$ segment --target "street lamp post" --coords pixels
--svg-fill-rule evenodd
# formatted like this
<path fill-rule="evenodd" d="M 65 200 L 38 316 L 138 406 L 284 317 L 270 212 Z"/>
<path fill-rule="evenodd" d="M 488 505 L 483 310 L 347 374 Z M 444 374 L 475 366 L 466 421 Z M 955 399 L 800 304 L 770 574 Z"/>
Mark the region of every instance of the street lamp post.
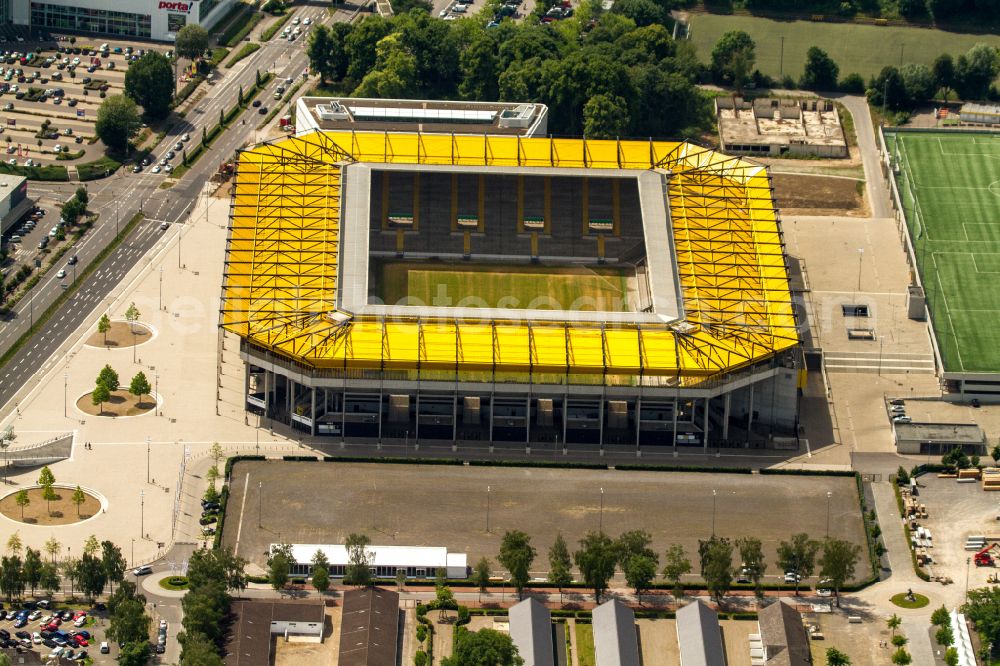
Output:
<path fill-rule="evenodd" d="M 600 489 L 600 501 L 599 524 L 599 532 L 603 532 L 603 517 L 604 495 L 604 490 L 602 486 Z"/>
<path fill-rule="evenodd" d="M 133 537 L 131 540 L 131 565 L 134 569 L 135 567 L 134 550 L 134 546 L 135 540 Z"/>
<path fill-rule="evenodd" d="M 489 533 L 490 531 L 490 517 L 491 495 L 491 486 L 487 485 L 487 501 L 486 524 L 486 532 Z"/>
<path fill-rule="evenodd" d="M 67 417 L 68 405 L 67 407 L 68 376 L 68 372 L 64 372 L 64 418 Z"/>
<path fill-rule="evenodd" d="M 260 480 L 258 483 L 258 528 L 262 527 L 261 511 L 262 503 L 262 483 Z"/>
<path fill-rule="evenodd" d="M 717 490 L 713 488 L 712 493 L 713 498 L 712 521 L 712 530 L 711 534 L 714 538 L 715 534 L 716 510 L 717 500 Z"/>
<path fill-rule="evenodd" d="M 861 281 L 863 260 L 864 252 L 864 248 L 858 248 L 859 257 L 858 282 L 857 291 L 861 292 Z"/>
<path fill-rule="evenodd" d="M 140 490 L 140 496 L 141 510 L 140 537 L 144 539 L 144 497 L 145 493 L 144 490 Z"/>
<path fill-rule="evenodd" d="M 832 491 L 827 491 L 826 495 L 827 499 L 827 517 L 826 536 L 829 540 L 830 532 L 831 505 Z"/>
<path fill-rule="evenodd" d="M 162 288 L 164 268 L 161 266 L 159 269 L 159 308 L 162 312 L 163 307 L 162 306 Z"/>
<path fill-rule="evenodd" d="M 159 403 L 158 390 L 158 380 L 159 376 L 157 372 L 154 377 L 155 388 L 154 389 L 155 396 L 154 397 L 155 405 L 154 403 L 155 411 L 155 416 L 160 414 L 158 407 Z"/>
<path fill-rule="evenodd" d="M 965 602 L 967 605 L 968 599 L 968 594 L 969 572 L 969 566 L 972 558 L 967 557 L 966 562 L 967 567 L 966 568 L 965 594 Z"/>
<path fill-rule="evenodd" d="M 879 352 L 878 376 L 881 376 L 882 365 L 883 355 L 884 335 L 879 337 L 879 343 L 880 341 Z"/>
<path fill-rule="evenodd" d="M 148 435 L 145 439 L 146 443 L 147 453 L 147 484 L 150 483 L 150 438 Z"/>

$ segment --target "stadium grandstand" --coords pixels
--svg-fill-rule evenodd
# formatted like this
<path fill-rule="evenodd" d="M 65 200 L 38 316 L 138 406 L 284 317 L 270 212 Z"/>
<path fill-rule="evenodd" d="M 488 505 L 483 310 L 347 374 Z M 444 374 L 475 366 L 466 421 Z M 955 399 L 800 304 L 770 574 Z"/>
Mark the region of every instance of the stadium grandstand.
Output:
<path fill-rule="evenodd" d="M 798 430 L 797 392 L 803 378 L 782 233 L 765 167 L 683 142 L 558 139 L 510 135 L 317 129 L 241 151 L 236 172 L 222 294 L 221 326 L 241 339 L 247 409 L 310 434 L 362 441 L 512 442 L 612 446 L 787 446 Z"/>

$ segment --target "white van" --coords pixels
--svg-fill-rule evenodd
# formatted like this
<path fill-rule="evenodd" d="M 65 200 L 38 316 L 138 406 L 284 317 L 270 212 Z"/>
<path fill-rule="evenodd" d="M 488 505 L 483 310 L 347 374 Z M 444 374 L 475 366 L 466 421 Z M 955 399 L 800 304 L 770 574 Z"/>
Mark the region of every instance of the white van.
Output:
<path fill-rule="evenodd" d="M 105 641 L 100 644 L 100 653 L 103 654 L 108 654 L 110 651 L 109 642 Z"/>

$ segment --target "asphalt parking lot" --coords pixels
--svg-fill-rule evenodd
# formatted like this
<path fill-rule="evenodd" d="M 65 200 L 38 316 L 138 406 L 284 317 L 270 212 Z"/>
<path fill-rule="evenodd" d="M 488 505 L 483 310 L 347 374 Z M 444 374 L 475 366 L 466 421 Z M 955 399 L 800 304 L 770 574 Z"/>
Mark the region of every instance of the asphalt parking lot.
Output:
<path fill-rule="evenodd" d="M 62 40 L 55 49 L 49 44 L 31 52 L 19 45 L 0 50 L 0 149 L 3 161 L 24 165 L 27 159 L 42 165 L 60 163 L 68 166 L 79 161 L 91 161 L 103 155 L 103 146 L 93 139 L 97 110 L 102 100 L 101 94 L 108 96 L 122 93 L 129 57 L 138 57 L 140 50 L 150 50 L 149 44 L 113 41 L 105 42 L 96 39 L 92 41 L 82 39 L 73 44 Z M 57 161 L 57 148 L 74 155 L 83 152 L 77 160 Z M 51 125 L 42 131 L 42 125 L 47 119 Z M 161 46 L 155 50 L 166 52 L 167 48 Z M 107 50 L 99 50 L 106 44 Z"/>
<path fill-rule="evenodd" d="M 715 533 L 726 537 L 755 536 L 763 540 L 769 577 L 781 576 L 775 561 L 778 542 L 789 538 L 793 528 L 821 540 L 826 533 L 829 490 L 830 536 L 865 542 L 855 480 L 850 477 L 793 476 L 423 465 L 246 461 L 233 466 L 223 541 L 233 547 L 239 534 L 238 554 L 262 566 L 267 545 L 281 540 L 292 543 L 342 543 L 350 532 L 366 533 L 375 545 L 447 546 L 451 552 L 467 552 L 470 565 L 484 555 L 495 562 L 503 532 L 517 528 L 530 534 L 539 553 L 533 567 L 541 577 L 548 567 L 546 552 L 560 531 L 572 550 L 587 531 L 601 528 L 613 537 L 629 529 L 647 529 L 653 536 L 653 546 L 661 555 L 671 543 L 681 543 L 690 558 L 697 558 L 698 539 L 711 536 L 714 513 Z M 868 574 L 865 559 L 857 566 L 860 577 Z"/>
<path fill-rule="evenodd" d="M 79 629 L 74 626 L 72 621 L 65 621 L 57 628 L 66 632 L 84 630 L 90 634 L 90 639 L 86 641 L 88 645 L 79 645 L 72 648 L 74 656 L 85 650 L 87 656 L 92 658 L 94 664 L 114 664 L 115 660 L 112 654 L 100 654 L 99 647 L 101 641 L 105 640 L 104 629 L 106 625 L 106 619 L 94 617 L 89 623 Z M 8 640 L 17 641 L 16 631 L 24 631 L 33 635 L 41 632 L 43 623 L 52 614 L 47 611 L 40 611 L 40 616 L 33 620 L 28 621 L 26 626 L 20 629 L 14 627 L 14 620 L 6 617 L 0 621 L 0 630 L 10 633 L 10 638 L 6 639 L 0 632 L 0 640 Z M 26 651 L 30 650 L 42 656 L 43 660 L 53 652 L 53 647 L 32 640 L 30 649 L 23 645 L 20 649 L 22 654 Z M 0 648 L 0 652 L 10 655 L 11 663 L 17 663 L 18 650 L 14 648 Z M 4 604 L 8 614 L 13 615 L 14 611 L 9 604 Z M 79 606 L 69 606 L 70 609 L 90 610 Z M 64 661 L 60 663 L 82 663 L 78 660 Z M 61 610 L 68 607 L 60 604 Z"/>

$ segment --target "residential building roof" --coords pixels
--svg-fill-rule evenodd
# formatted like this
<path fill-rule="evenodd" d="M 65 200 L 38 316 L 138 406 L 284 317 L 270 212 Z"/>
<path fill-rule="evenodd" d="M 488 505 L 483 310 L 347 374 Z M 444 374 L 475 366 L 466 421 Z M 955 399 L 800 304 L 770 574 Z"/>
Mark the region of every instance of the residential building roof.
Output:
<path fill-rule="evenodd" d="M 399 622 L 399 593 L 375 587 L 348 591 L 344 593 L 338 666 L 390 666 L 396 663 Z"/>
<path fill-rule="evenodd" d="M 635 616 L 633 610 L 615 598 L 602 604 L 593 610 L 592 624 L 597 666 L 639 666 L 640 661 L 635 623 Z"/>
<path fill-rule="evenodd" d="M 509 609 L 509 633 L 524 662 L 524 666 L 554 666 L 553 634 L 550 611 L 535 598 L 527 598 Z"/>
<path fill-rule="evenodd" d="M 676 623 L 681 666 L 725 666 L 726 659 L 717 612 L 702 601 L 698 600 L 677 610 Z"/>
<path fill-rule="evenodd" d="M 758 612 L 758 620 L 761 638 L 764 645 L 767 666 L 805 666 L 812 663 L 809 640 L 799 612 L 787 604 L 777 601 Z"/>

